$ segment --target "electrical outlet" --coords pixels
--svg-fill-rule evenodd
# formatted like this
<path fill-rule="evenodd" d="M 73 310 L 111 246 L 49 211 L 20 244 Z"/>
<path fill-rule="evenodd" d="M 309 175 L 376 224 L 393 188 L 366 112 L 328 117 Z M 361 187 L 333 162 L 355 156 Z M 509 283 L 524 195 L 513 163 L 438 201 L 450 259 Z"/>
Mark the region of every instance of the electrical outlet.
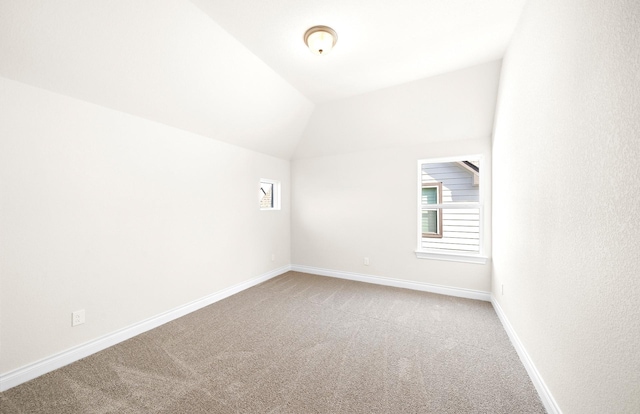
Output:
<path fill-rule="evenodd" d="M 275 260 L 275 254 L 271 254 L 271 261 L 274 262 Z"/>
<path fill-rule="evenodd" d="M 368 257 L 365 257 L 364 260 L 364 265 L 368 266 L 370 263 L 370 261 Z"/>
<path fill-rule="evenodd" d="M 72 313 L 72 326 L 76 326 L 85 323 L 85 310 L 83 309 L 84 310 L 79 310 Z"/>
<path fill-rule="evenodd" d="M 501 284 L 501 295 L 504 295 L 504 284 Z"/>

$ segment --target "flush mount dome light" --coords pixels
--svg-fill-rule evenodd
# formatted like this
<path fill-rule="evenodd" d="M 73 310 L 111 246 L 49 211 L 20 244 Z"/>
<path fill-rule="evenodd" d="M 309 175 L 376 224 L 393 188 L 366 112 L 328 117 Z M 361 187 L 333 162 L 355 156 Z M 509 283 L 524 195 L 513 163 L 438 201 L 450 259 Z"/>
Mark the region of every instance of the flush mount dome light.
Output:
<path fill-rule="evenodd" d="M 314 26 L 306 31 L 304 37 L 304 42 L 314 54 L 321 55 L 325 55 L 329 53 L 337 41 L 337 33 L 329 27 L 325 26 Z"/>

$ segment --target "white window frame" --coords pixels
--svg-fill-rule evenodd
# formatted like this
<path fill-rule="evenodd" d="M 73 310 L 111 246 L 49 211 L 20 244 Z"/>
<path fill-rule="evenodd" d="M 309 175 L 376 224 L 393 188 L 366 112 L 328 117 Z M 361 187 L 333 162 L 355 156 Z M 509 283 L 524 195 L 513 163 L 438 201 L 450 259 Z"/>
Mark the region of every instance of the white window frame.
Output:
<path fill-rule="evenodd" d="M 460 253 L 446 252 L 436 249 L 426 249 L 422 247 L 422 190 L 423 186 L 422 179 L 422 165 L 426 163 L 453 162 L 457 162 L 467 160 L 480 160 L 481 172 L 487 168 L 484 165 L 484 157 L 478 154 L 449 157 L 421 159 L 417 161 L 417 227 L 417 248 L 415 252 L 417 258 L 460 262 L 480 264 L 486 264 L 487 258 L 484 252 L 484 245 L 483 241 L 484 237 L 484 205 L 485 193 L 487 186 L 483 182 L 483 178 L 480 178 L 479 197 L 479 202 L 430 204 L 429 209 L 479 209 L 479 253 Z"/>
<path fill-rule="evenodd" d="M 260 207 L 260 201 L 262 198 L 260 192 L 258 193 L 259 197 L 258 198 L 258 205 L 261 211 L 266 211 L 281 210 L 281 186 L 280 181 L 268 179 L 261 178 L 259 184 L 259 191 L 262 187 L 262 183 L 272 184 L 272 199 L 273 207 L 265 207 L 267 208 Z"/>

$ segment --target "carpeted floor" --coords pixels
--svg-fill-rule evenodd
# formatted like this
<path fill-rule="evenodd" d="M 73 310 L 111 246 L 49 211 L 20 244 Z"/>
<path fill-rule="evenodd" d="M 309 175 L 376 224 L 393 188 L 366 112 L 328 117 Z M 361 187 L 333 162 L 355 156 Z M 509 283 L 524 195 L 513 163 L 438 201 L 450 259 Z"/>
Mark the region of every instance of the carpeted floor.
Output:
<path fill-rule="evenodd" d="M 292 272 L 285 274 L 94 355 L 0 394 L 1 413 L 338 413 L 545 413 L 544 409 L 490 303 Z"/>

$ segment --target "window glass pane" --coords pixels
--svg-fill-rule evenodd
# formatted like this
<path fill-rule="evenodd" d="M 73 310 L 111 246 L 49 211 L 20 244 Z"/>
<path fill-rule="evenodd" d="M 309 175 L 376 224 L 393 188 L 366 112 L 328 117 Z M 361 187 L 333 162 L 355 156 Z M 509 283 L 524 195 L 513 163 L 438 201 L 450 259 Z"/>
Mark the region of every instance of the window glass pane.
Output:
<path fill-rule="evenodd" d="M 434 253 L 434 259 L 438 255 L 446 254 L 464 256 L 476 256 L 482 253 L 482 207 L 480 197 L 480 175 L 482 168 L 481 156 L 469 156 L 457 158 L 420 160 L 418 168 L 419 176 L 418 188 L 419 206 L 418 221 L 419 231 L 418 252 Z"/>
<path fill-rule="evenodd" d="M 437 187 L 427 187 L 422 189 L 422 203 L 425 204 L 436 204 L 438 203 L 437 196 Z"/>
<path fill-rule="evenodd" d="M 430 182 L 438 182 L 442 183 L 442 204 L 456 202 L 479 202 L 479 193 L 480 174 L 481 170 L 479 160 L 460 160 L 462 161 L 444 162 L 427 162 L 422 164 L 421 173 L 423 185 Z M 425 196 L 425 192 L 423 188 L 423 199 Z"/>
<path fill-rule="evenodd" d="M 438 220 L 437 210 L 427 210 L 422 212 L 422 233 L 432 233 L 434 234 L 438 232 L 438 225 L 437 218 Z"/>
<path fill-rule="evenodd" d="M 424 249 L 438 249 L 446 252 L 457 253 L 480 253 L 480 207 L 476 208 L 460 208 L 442 209 L 443 238 L 422 238 L 421 247 Z M 425 224 L 425 214 L 431 213 L 425 210 L 422 214 L 422 231 L 426 233 L 431 224 Z"/>
<path fill-rule="evenodd" d="M 275 186 L 271 183 L 261 182 L 261 187 L 260 189 L 261 193 L 260 204 L 260 208 L 274 208 L 273 192 L 273 188 Z"/>

